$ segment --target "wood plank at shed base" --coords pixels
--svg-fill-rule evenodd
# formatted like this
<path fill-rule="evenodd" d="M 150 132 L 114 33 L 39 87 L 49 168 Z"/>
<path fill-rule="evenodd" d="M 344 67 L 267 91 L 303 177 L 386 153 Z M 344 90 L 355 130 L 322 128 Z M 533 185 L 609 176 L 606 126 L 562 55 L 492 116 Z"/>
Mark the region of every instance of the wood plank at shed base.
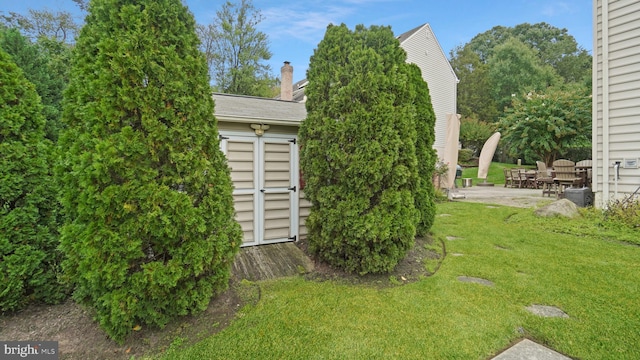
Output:
<path fill-rule="evenodd" d="M 232 266 L 232 275 L 234 279 L 239 280 L 246 279 L 252 281 L 264 280 L 297 275 L 303 273 L 307 273 L 312 271 L 314 267 L 312 261 L 292 242 L 287 242 L 241 248 Z"/>

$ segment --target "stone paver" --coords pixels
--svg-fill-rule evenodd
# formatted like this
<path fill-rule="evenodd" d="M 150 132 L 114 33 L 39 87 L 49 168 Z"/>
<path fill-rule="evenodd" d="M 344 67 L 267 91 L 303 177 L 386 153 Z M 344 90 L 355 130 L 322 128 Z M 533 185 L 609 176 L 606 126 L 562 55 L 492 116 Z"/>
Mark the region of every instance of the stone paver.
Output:
<path fill-rule="evenodd" d="M 542 197 L 542 189 L 532 189 L 506 188 L 502 186 L 486 187 L 475 186 L 458 190 L 466 197 L 462 199 L 455 199 L 459 201 L 476 202 L 488 204 L 494 204 L 527 208 L 535 208 L 548 203 L 555 201 L 556 197 Z"/>
<path fill-rule="evenodd" d="M 525 308 L 528 309 L 527 310 L 536 315 L 543 317 L 553 317 L 570 318 L 565 312 L 558 308 L 553 306 L 541 305 L 535 304 Z"/>
<path fill-rule="evenodd" d="M 462 282 L 475 283 L 487 286 L 493 287 L 495 284 L 489 280 L 480 278 L 463 276 L 459 276 L 457 279 Z"/>
<path fill-rule="evenodd" d="M 524 339 L 492 359 L 493 360 L 571 360 L 571 359 L 555 351 L 527 339 Z"/>

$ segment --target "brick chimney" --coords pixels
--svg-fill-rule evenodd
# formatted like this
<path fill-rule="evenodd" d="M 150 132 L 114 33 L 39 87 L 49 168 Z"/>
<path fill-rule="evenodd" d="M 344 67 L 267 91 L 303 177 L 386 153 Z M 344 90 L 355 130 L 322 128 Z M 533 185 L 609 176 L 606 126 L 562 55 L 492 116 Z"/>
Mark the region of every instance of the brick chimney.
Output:
<path fill-rule="evenodd" d="M 285 61 L 281 69 L 281 94 L 280 99 L 286 101 L 293 101 L 293 67 L 291 66 L 289 61 Z"/>

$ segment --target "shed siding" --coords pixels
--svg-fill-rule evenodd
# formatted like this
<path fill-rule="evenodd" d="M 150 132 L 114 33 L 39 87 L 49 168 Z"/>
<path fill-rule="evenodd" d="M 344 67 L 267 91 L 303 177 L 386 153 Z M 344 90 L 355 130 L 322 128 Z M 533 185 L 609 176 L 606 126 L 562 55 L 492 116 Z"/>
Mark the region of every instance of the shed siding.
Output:
<path fill-rule="evenodd" d="M 428 84 L 433 107 L 436 116 L 435 133 L 435 140 L 434 147 L 437 151 L 440 158 L 442 158 L 444 150 L 446 138 L 446 134 L 447 114 L 456 114 L 456 98 L 457 84 L 458 80 L 450 65 L 448 60 L 429 25 L 427 24 L 401 43 L 401 47 L 407 52 L 407 62 L 417 64 L 422 71 L 423 78 Z"/>
<path fill-rule="evenodd" d="M 617 188 L 618 197 L 634 192 L 640 185 L 640 168 L 620 168 L 620 176 L 615 187 L 613 163 L 617 161 L 640 158 L 640 0 L 594 0 L 594 85 L 593 96 L 594 102 L 593 115 L 594 141 L 593 152 L 595 161 L 594 176 L 594 190 L 596 194 L 596 205 L 602 207 L 614 196 Z"/>

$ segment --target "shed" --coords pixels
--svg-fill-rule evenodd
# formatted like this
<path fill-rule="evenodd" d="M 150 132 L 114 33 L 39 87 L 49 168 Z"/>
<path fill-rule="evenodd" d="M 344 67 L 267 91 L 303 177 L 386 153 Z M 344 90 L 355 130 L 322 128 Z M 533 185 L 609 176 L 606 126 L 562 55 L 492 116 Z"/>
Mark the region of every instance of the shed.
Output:
<path fill-rule="evenodd" d="M 233 194 L 236 218 L 243 230 L 243 246 L 257 245 L 293 241 L 306 234 L 304 219 L 308 214 L 310 203 L 305 200 L 299 184 L 297 133 L 300 123 L 307 117 L 304 103 L 263 98 L 222 94 L 214 94 L 215 106 L 215 115 L 218 121 L 221 147 L 227 158 L 234 187 Z"/>
<path fill-rule="evenodd" d="M 592 116 L 593 140 L 593 181 L 592 188 L 595 194 L 595 206 L 604 207 L 610 199 L 630 194 L 640 188 L 640 170 L 639 166 L 640 152 L 640 0 L 594 0 L 593 5 L 594 44 L 593 49 L 593 112 Z"/>

